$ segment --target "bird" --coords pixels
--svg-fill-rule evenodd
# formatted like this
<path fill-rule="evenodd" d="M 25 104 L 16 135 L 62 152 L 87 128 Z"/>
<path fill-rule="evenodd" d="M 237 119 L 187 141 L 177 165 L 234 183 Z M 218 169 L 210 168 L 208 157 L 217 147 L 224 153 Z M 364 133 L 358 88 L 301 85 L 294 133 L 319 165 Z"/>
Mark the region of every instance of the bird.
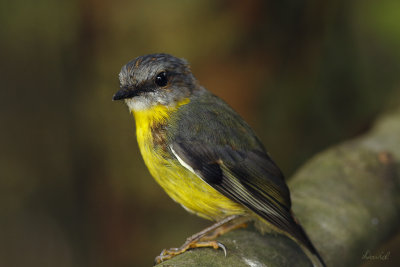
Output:
<path fill-rule="evenodd" d="M 237 228 L 246 226 L 248 222 L 255 222 L 256 227 L 262 232 L 273 231 L 287 236 L 299 244 L 315 266 L 325 266 L 324 262 L 305 232 L 292 213 L 290 194 L 282 173 L 250 126 L 228 104 L 199 84 L 186 60 L 164 53 L 158 53 L 140 56 L 130 61 L 122 67 L 119 75 L 120 89 L 113 95 L 113 100 L 123 100 L 133 115 L 136 125 L 136 133 L 139 149 L 149 172 L 170 197 L 188 211 L 216 223 L 202 231 L 188 238 L 180 248 L 164 249 L 154 262 L 160 263 L 193 248 L 210 247 L 223 250 L 226 256 L 226 246 L 215 240 L 219 235 Z"/>

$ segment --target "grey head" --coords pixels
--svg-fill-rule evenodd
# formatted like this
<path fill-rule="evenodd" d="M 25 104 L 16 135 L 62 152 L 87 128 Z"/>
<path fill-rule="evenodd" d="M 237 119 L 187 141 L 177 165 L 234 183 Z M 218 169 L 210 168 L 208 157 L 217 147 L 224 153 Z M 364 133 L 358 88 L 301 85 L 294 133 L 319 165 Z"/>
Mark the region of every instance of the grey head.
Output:
<path fill-rule="evenodd" d="M 190 96 L 194 90 L 201 89 L 194 77 L 186 60 L 177 58 L 168 54 L 150 54 L 135 58 L 123 66 L 119 74 L 120 90 L 113 96 L 113 100 L 124 100 L 131 110 L 144 110 L 156 105 L 172 106 L 181 100 Z"/>

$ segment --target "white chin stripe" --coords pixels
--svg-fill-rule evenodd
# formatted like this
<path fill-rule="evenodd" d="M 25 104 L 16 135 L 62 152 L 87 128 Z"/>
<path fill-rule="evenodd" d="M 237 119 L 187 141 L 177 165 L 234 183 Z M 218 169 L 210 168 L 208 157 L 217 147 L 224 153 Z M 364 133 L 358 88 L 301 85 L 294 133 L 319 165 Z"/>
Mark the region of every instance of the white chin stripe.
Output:
<path fill-rule="evenodd" d="M 146 97 L 140 96 L 136 96 L 133 98 L 125 99 L 125 103 L 126 103 L 130 110 L 135 111 L 145 110 L 148 109 L 152 106 L 148 98 L 147 100 Z"/>

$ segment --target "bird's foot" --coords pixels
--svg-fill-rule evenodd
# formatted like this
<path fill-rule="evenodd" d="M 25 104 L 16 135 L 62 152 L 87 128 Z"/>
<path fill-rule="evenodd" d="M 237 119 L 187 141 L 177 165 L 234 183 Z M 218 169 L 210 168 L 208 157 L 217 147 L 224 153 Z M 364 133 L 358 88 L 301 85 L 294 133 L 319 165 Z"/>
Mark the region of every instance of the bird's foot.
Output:
<path fill-rule="evenodd" d="M 173 257 L 183 253 L 186 251 L 190 249 L 197 248 L 202 248 L 207 247 L 212 248 L 218 250 L 218 249 L 222 249 L 224 253 L 225 257 L 226 255 L 226 247 L 221 243 L 217 241 L 193 241 L 189 239 L 179 248 L 175 248 L 165 249 L 161 252 L 161 254 L 155 258 L 155 264 L 158 264 Z"/>
<path fill-rule="evenodd" d="M 211 226 L 189 237 L 186 241 L 181 247 L 177 248 L 164 249 L 159 256 L 155 257 L 155 265 L 169 259 L 177 255 L 181 254 L 190 249 L 208 247 L 216 249 L 222 248 L 226 257 L 226 247 L 221 243 L 214 240 L 219 236 L 235 229 L 246 227 L 247 225 L 248 218 L 237 215 L 232 215 L 217 222 Z"/>

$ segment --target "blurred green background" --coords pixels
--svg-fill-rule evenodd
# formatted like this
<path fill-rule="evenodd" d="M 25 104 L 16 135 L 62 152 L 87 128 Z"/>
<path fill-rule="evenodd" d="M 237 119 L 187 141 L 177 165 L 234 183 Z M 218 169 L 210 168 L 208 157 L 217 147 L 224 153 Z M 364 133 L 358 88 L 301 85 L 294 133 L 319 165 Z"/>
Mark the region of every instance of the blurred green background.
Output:
<path fill-rule="evenodd" d="M 145 168 L 136 143 L 134 121 L 123 103 L 111 101 L 112 96 L 118 89 L 118 74 L 121 66 L 139 55 L 157 52 L 165 52 L 188 59 L 200 83 L 227 101 L 250 123 L 288 178 L 300 165 L 317 152 L 331 145 L 358 135 L 368 130 L 375 117 L 400 95 L 400 4 L 399 0 L 317 1 L 310 0 L 268 1 L 259 0 L 243 1 L 207 0 L 203 1 L 105 0 L 60 1 L 42 0 L 20 1 L 0 0 L 0 126 L 0 266 L 151 266 L 154 258 L 163 248 L 181 245 L 185 238 L 211 223 L 189 214 L 171 200 L 153 180 Z M 393 241 L 389 262 L 367 262 L 365 266 L 398 266 L 400 259 L 397 243 Z"/>

